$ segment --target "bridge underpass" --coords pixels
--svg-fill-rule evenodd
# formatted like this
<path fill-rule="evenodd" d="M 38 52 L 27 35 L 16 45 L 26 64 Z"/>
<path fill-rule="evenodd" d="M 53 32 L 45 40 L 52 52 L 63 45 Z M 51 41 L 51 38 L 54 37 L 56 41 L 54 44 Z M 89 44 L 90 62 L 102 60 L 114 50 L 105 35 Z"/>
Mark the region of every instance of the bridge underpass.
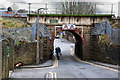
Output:
<path fill-rule="evenodd" d="M 55 30 L 56 33 L 52 35 L 52 39 L 51 44 L 52 46 L 54 42 L 56 36 L 60 34 L 62 31 L 63 33 L 63 31 L 72 33 L 72 34 L 75 38 L 75 53 L 79 58 L 83 59 L 83 44 L 85 47 L 86 43 L 86 39 L 84 34 L 83 33 L 83 32 L 76 28 L 75 30 L 64 30 L 62 28 L 58 29 L 56 32 Z M 83 38 L 83 36 L 84 36 L 84 37 Z M 54 45 L 54 47 L 55 47 L 55 46 Z"/>
<path fill-rule="evenodd" d="M 55 34 L 55 26 L 61 26 L 65 24 L 73 24 L 77 26 L 81 26 L 82 28 L 82 30 L 78 31 L 77 35 L 78 34 L 79 34 L 80 31 L 82 31 L 83 34 L 84 32 L 84 37 L 86 38 L 86 42 L 82 37 L 82 42 L 78 42 L 81 40 L 78 36 L 78 39 L 76 41 L 76 47 L 78 47 L 82 45 L 82 48 L 79 49 L 75 48 L 75 52 L 80 58 L 80 56 L 85 57 L 82 59 L 86 60 L 87 59 L 89 60 L 91 56 L 90 56 L 91 54 L 90 53 L 91 49 L 90 51 L 91 45 L 91 28 L 92 28 L 95 26 L 93 25 L 102 21 L 104 21 L 102 22 L 106 21 L 107 18 L 109 21 L 112 16 L 113 15 L 93 15 L 95 16 L 91 15 L 83 15 L 85 16 L 80 15 L 74 16 L 76 15 L 69 16 L 63 15 L 65 16 L 61 15 L 57 16 L 58 15 L 41 15 L 40 13 L 39 18 L 39 22 L 45 25 L 45 28 L 46 26 L 48 30 L 51 34 Z M 35 21 L 37 17 L 37 15 L 30 15 L 29 17 L 28 15 L 28 19 L 30 16 L 30 18 L 29 22 L 33 24 Z M 75 33 L 71 32 L 72 33 L 75 37 Z M 78 52 L 82 53 L 84 54 L 78 54 Z M 53 43 L 54 39 L 52 39 L 52 43 Z M 87 42 L 86 43 L 86 44 L 83 43 Z M 51 43 L 51 48 L 52 46 L 52 45 Z M 79 30 L 79 27 L 78 28 Z"/>

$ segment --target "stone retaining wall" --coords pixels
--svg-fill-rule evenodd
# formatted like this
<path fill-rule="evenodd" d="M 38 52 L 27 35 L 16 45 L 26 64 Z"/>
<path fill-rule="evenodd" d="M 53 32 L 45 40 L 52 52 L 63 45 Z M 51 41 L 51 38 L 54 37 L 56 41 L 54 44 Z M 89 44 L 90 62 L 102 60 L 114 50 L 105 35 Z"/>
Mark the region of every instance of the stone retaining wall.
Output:
<path fill-rule="evenodd" d="M 17 63 L 21 61 L 25 64 L 23 65 L 35 65 L 36 64 L 36 60 L 37 46 L 37 42 L 23 42 L 25 41 L 18 43 L 20 44 L 15 45 L 15 63 Z M 40 37 L 40 49 L 39 47 L 40 52 L 39 50 L 40 54 L 39 52 L 40 63 L 42 63 L 49 59 L 50 57 L 50 48 L 49 44 L 50 46 L 49 42 L 49 38 L 47 37 Z"/>
<path fill-rule="evenodd" d="M 0 40 L 0 64 L 2 64 L 2 40 Z M 0 73 L 2 73 L 2 65 L 0 65 Z M 0 74 L 0 80 L 2 79 L 2 74 Z"/>
<path fill-rule="evenodd" d="M 99 43 L 99 36 L 92 36 L 91 39 L 92 39 L 91 42 L 92 40 L 91 45 L 90 60 L 93 60 L 107 63 L 114 64 L 120 64 L 120 62 L 118 60 L 120 57 L 118 54 L 118 53 L 120 50 L 120 45 L 118 45 L 110 43 L 105 42 L 104 44 Z"/>
<path fill-rule="evenodd" d="M 15 63 L 19 63 L 17 62 L 22 61 L 24 64 L 29 65 L 35 64 L 36 60 L 35 57 L 36 59 L 36 46 L 37 48 L 36 44 L 38 43 L 35 42 L 31 43 L 21 42 L 21 43 L 15 46 Z"/>

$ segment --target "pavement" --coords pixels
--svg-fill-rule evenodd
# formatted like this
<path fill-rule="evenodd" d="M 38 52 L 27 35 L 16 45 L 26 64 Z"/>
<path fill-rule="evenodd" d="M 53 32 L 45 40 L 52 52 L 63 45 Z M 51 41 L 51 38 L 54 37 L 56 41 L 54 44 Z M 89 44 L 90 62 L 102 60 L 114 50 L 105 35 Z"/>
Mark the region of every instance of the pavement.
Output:
<path fill-rule="evenodd" d="M 95 61 L 89 61 L 89 62 L 99 65 L 110 68 L 118 70 L 119 66 L 118 65 L 114 65 L 106 63 L 99 62 Z"/>
<path fill-rule="evenodd" d="M 21 67 L 24 68 L 40 68 L 49 67 L 54 65 L 55 60 L 49 60 L 45 62 L 45 63 L 37 65 L 28 65 Z"/>
<path fill-rule="evenodd" d="M 38 78 L 38 80 L 41 79 L 47 79 L 52 78 L 57 79 L 55 78 L 59 79 L 60 78 L 65 79 L 69 78 L 70 79 L 75 79 L 77 78 L 79 80 L 79 79 L 86 80 L 99 80 L 99 79 L 101 80 L 100 78 L 102 78 L 102 80 L 111 80 L 111 79 L 116 78 L 113 80 L 117 80 L 118 76 L 118 70 L 102 66 L 98 65 L 85 61 L 83 61 L 81 60 L 71 53 L 71 46 L 74 46 L 74 43 L 72 43 L 64 39 L 57 39 L 54 41 L 55 45 L 54 45 L 55 47 L 58 46 L 61 48 L 62 52 L 62 56 L 60 56 L 60 60 L 55 59 L 54 64 L 53 66 L 42 68 L 27 68 L 14 71 L 11 75 L 10 78 L 17 78 L 16 80 L 20 79 L 21 78 L 29 79 L 32 78 Z M 106 79 L 107 78 L 109 79 Z"/>

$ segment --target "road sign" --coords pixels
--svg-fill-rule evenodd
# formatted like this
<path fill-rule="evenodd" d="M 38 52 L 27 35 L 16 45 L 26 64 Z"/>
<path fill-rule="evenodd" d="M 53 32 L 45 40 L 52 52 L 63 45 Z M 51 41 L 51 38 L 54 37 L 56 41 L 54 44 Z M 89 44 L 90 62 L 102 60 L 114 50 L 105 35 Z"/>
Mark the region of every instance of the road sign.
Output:
<path fill-rule="evenodd" d="M 58 23 L 58 20 L 54 19 L 50 19 L 50 23 Z"/>
<path fill-rule="evenodd" d="M 62 28 L 62 30 L 75 30 L 75 28 L 76 26 L 72 24 L 66 24 L 68 25 L 63 25 Z"/>

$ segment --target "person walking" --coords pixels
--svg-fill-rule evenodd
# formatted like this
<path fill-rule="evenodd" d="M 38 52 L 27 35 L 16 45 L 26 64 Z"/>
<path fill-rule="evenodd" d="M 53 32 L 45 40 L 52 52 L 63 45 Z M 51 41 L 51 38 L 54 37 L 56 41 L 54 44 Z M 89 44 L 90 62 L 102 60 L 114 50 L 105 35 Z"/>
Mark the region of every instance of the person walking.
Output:
<path fill-rule="evenodd" d="M 55 50 L 58 61 L 59 59 L 59 58 L 61 51 L 60 47 L 56 47 Z"/>

